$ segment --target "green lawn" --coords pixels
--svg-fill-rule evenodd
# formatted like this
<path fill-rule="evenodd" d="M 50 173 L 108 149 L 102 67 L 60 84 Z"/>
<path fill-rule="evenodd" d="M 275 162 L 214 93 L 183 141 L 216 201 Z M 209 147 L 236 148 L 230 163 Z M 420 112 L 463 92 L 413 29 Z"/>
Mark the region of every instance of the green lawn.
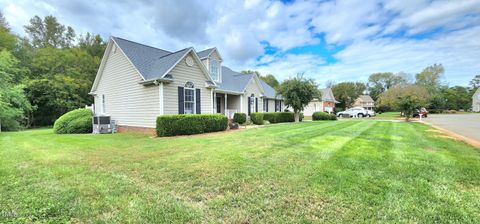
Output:
<path fill-rule="evenodd" d="M 392 120 L 405 119 L 405 118 L 400 116 L 400 112 L 384 112 L 382 113 L 377 113 L 375 117 L 374 117 L 375 119 L 388 120 Z"/>
<path fill-rule="evenodd" d="M 20 223 L 32 221 L 57 223 L 61 222 L 210 223 L 224 222 L 229 223 L 355 222 L 424 223 L 440 222 L 477 223 L 480 219 L 480 151 L 466 144 L 443 137 L 423 124 L 362 120 L 324 121 L 271 125 L 266 127 L 197 136 L 170 138 L 151 138 L 145 135 L 127 134 L 101 135 L 54 135 L 50 129 L 0 134 L 0 223 L 11 221 Z"/>

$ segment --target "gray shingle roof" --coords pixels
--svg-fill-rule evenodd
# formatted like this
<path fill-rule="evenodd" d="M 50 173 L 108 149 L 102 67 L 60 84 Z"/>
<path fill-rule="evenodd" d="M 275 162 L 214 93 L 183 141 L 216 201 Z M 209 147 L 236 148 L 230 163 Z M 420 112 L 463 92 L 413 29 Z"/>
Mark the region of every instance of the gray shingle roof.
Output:
<path fill-rule="evenodd" d="M 210 55 L 211 53 L 215 48 L 211 48 L 198 52 L 197 53 L 197 54 L 201 59 L 206 57 Z"/>
<path fill-rule="evenodd" d="M 243 92 L 243 91 L 251 78 L 253 77 L 253 74 L 244 74 L 236 72 L 227 67 L 223 66 L 222 67 L 222 83 L 218 83 L 218 88 L 216 89 L 227 91 L 239 92 Z"/>
<path fill-rule="evenodd" d="M 179 51 L 173 53 L 168 51 L 152 47 L 145 45 L 120 38 L 116 37 L 112 37 L 112 38 L 122 50 L 129 59 L 134 65 L 144 78 L 145 80 L 149 80 L 159 78 L 175 64 L 190 48 L 183 49 Z"/>
<path fill-rule="evenodd" d="M 321 95 L 322 93 L 321 99 L 322 97 L 322 101 L 327 102 L 333 102 L 337 101 L 335 99 L 332 91 L 331 88 L 326 88 L 324 89 L 320 89 Z"/>
<path fill-rule="evenodd" d="M 260 79 L 260 82 L 262 86 L 264 89 L 264 95 L 268 98 L 278 98 L 280 97 L 276 95 L 276 93 L 275 89 L 274 89 L 264 81 L 265 80 Z"/>

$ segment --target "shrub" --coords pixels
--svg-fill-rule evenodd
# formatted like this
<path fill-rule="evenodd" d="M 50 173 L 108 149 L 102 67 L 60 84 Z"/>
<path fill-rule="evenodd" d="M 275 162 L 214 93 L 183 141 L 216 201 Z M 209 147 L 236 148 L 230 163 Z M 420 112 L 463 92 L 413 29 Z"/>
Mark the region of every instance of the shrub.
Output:
<path fill-rule="evenodd" d="M 255 112 L 250 114 L 250 118 L 253 123 L 258 125 L 262 125 L 263 123 L 264 118 L 264 114 L 262 113 Z"/>
<path fill-rule="evenodd" d="M 329 114 L 329 120 L 337 120 L 338 119 L 336 115 L 334 114 Z"/>
<path fill-rule="evenodd" d="M 181 114 L 177 115 L 164 115 L 157 117 L 156 126 L 157 136 L 164 136 L 187 135 L 221 131 L 226 129 L 228 125 L 228 120 L 226 116 L 219 114 Z"/>
<path fill-rule="evenodd" d="M 236 123 L 243 124 L 247 121 L 247 117 L 245 113 L 234 113 L 233 121 Z"/>
<path fill-rule="evenodd" d="M 59 134 L 65 134 L 88 133 L 92 133 L 92 122 L 93 112 L 88 109 L 77 109 L 66 113 L 56 120 L 54 124 L 54 133 Z"/>
<path fill-rule="evenodd" d="M 266 120 L 267 120 L 271 123 L 277 123 L 290 122 L 294 122 L 294 113 L 292 112 L 266 112 L 268 113 L 263 113 L 264 115 L 263 119 Z M 302 113 L 300 117 L 302 118 Z"/>
<path fill-rule="evenodd" d="M 337 118 L 334 114 L 330 114 L 325 112 L 314 112 L 312 116 L 312 120 L 336 120 Z"/>

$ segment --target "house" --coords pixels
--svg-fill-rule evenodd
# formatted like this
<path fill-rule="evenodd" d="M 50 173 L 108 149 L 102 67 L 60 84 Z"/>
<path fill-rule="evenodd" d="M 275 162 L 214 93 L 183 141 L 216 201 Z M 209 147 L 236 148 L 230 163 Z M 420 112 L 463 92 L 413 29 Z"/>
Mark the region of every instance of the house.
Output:
<path fill-rule="evenodd" d="M 339 103 L 335 99 L 332 91 L 331 88 L 326 88 L 324 89 L 320 89 L 321 95 L 321 99 L 315 98 L 317 99 L 312 100 L 306 107 L 305 105 L 303 112 L 305 117 L 306 116 L 312 116 L 314 112 L 322 111 L 323 112 L 334 113 L 335 103 Z"/>
<path fill-rule="evenodd" d="M 472 111 L 475 112 L 480 112 L 480 89 L 479 87 L 473 95 L 472 98 Z"/>
<path fill-rule="evenodd" d="M 374 100 L 368 95 L 360 95 L 355 101 L 353 105 L 353 107 L 363 107 L 365 109 L 369 110 L 373 110 L 375 106 L 374 105 Z"/>
<path fill-rule="evenodd" d="M 90 93 L 94 98 L 94 114 L 111 116 L 111 120 L 115 120 L 120 129 L 135 128 L 154 128 L 156 124 L 156 119 L 159 115 L 174 114 L 205 114 L 220 113 L 232 118 L 235 112 L 243 112 L 249 114 L 253 112 L 274 111 L 282 111 L 284 106 L 283 100 L 276 94 L 275 90 L 254 74 L 242 74 L 234 71 L 222 65 L 223 60 L 219 51 L 215 48 L 197 52 L 191 47 L 172 52 L 149 46 L 116 37 L 111 37 L 107 46 Z"/>

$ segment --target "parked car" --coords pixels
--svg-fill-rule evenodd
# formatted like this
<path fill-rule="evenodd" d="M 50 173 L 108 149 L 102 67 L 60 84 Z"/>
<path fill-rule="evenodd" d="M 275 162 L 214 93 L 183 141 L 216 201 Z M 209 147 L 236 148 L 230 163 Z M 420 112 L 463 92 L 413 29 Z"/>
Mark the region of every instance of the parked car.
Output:
<path fill-rule="evenodd" d="M 370 110 L 365 109 L 361 107 L 353 107 L 355 108 L 346 109 L 348 110 L 338 112 L 336 115 L 339 117 L 346 115 L 348 115 L 351 117 L 357 116 L 358 117 L 368 117 L 375 116 L 375 112 Z"/>
<path fill-rule="evenodd" d="M 422 116 L 423 117 L 428 117 L 428 113 L 430 113 L 424 108 L 420 108 L 422 109 L 418 109 L 413 113 L 413 117 L 420 117 L 421 114 Z"/>

